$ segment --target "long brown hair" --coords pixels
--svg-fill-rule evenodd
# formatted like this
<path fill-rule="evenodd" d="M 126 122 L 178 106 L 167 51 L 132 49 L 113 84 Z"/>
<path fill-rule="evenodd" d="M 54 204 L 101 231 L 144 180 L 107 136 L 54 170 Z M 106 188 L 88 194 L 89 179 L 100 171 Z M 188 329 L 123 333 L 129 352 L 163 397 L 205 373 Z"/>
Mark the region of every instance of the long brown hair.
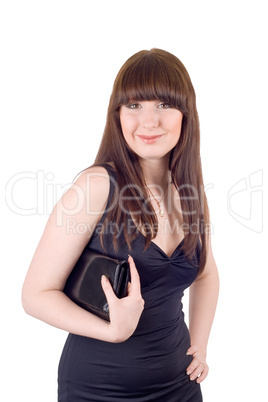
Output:
<path fill-rule="evenodd" d="M 127 222 L 130 213 L 135 215 L 135 221 L 142 227 L 146 227 L 146 249 L 157 234 L 157 217 L 148 198 L 143 174 L 138 157 L 130 148 L 124 138 L 121 127 L 119 113 L 121 106 L 128 104 L 130 100 L 138 101 L 149 100 L 158 100 L 165 102 L 178 109 L 183 113 L 183 118 L 180 139 L 171 152 L 169 163 L 172 180 L 179 192 L 183 216 L 184 240 L 182 247 L 187 257 L 192 258 L 200 239 L 202 245 L 200 253 L 199 270 L 203 270 L 206 260 L 207 239 L 206 230 L 209 222 L 207 202 L 204 190 L 200 154 L 200 138 L 199 121 L 196 106 L 195 92 L 188 73 L 186 69 L 179 59 L 170 53 L 159 49 L 139 51 L 128 59 L 120 70 L 115 80 L 108 109 L 106 125 L 100 147 L 94 165 L 112 162 L 117 174 L 117 185 L 119 190 L 124 188 L 124 211 L 118 203 L 114 203 L 114 208 L 108 212 L 106 222 L 112 221 L 117 223 L 124 222 L 124 232 L 129 248 L 138 231 L 130 231 Z M 114 236 L 114 247 L 117 248 L 116 236 Z"/>

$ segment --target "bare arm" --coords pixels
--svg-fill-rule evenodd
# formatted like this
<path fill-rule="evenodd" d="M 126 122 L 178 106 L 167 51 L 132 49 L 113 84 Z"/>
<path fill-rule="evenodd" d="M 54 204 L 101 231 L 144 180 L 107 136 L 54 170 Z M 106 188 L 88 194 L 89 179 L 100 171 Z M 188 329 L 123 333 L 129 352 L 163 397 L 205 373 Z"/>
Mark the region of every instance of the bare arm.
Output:
<path fill-rule="evenodd" d="M 67 191 L 55 207 L 49 219 L 39 244 L 31 262 L 22 290 L 22 301 L 25 312 L 51 325 L 75 334 L 112 342 L 119 342 L 128 338 L 134 330 L 143 308 L 142 299 L 136 283 L 134 295 L 133 290 L 123 303 L 119 300 L 116 304 L 109 292 L 109 283 L 103 284 L 109 298 L 111 313 L 115 318 L 110 324 L 79 307 L 68 298 L 63 292 L 66 280 L 90 238 L 95 226 L 100 219 L 106 206 L 109 190 L 109 178 L 104 168 L 94 167 L 83 173 L 72 188 Z M 125 324 L 125 332 L 121 331 L 122 323 L 119 318 L 123 315 L 130 315 L 131 322 L 129 327 Z M 132 308 L 132 315 L 125 312 L 128 308 Z M 132 261 L 132 271 L 136 269 Z"/>
<path fill-rule="evenodd" d="M 202 273 L 190 287 L 189 321 L 189 328 L 191 340 L 191 346 L 187 353 L 194 356 L 194 358 L 187 370 L 191 380 L 195 380 L 199 374 L 200 376 L 196 382 L 202 382 L 208 374 L 208 367 L 206 363 L 207 346 L 210 332 L 214 317 L 218 298 L 219 288 L 219 280 L 217 267 L 213 255 L 211 247 L 211 242 L 208 243 L 208 255 L 206 265 Z"/>

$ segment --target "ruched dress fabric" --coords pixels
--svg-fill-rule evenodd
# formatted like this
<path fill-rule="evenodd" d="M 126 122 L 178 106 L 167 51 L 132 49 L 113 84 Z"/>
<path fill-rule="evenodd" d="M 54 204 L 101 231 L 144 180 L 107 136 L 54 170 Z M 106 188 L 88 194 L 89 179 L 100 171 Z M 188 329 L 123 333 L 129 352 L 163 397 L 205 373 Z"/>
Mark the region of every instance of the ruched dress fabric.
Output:
<path fill-rule="evenodd" d="M 130 253 L 134 260 L 140 276 L 142 297 L 145 301 L 145 306 L 137 328 L 132 336 L 124 342 L 115 344 L 85 337 L 69 334 L 61 356 L 58 375 L 58 402 L 116 402 L 123 401 L 150 402 L 202 402 L 202 397 L 200 385 L 190 380 L 186 373 L 186 369 L 192 360 L 192 356 L 187 356 L 186 352 L 190 345 L 190 338 L 188 329 L 185 323 L 181 300 L 185 289 L 194 281 L 198 273 L 197 263 L 199 254 L 197 249 L 195 259 L 189 263 L 181 249 L 183 241 L 179 244 L 170 257 L 152 241 L 148 249 L 144 252 L 145 238 L 140 232 L 135 240 L 131 243 L 132 249 Z M 110 223 L 106 230 L 104 238 L 105 254 L 114 258 L 127 259 L 129 252 L 124 236 L 122 228 L 118 235 L 118 227 Z M 103 222 L 107 212 L 104 212 L 101 220 L 97 226 L 87 246 L 94 251 L 103 253 L 99 233 L 99 229 Z M 111 167 L 104 165 L 110 176 L 110 190 L 106 211 L 111 204 L 116 177 Z M 115 253 L 112 243 L 114 234 L 118 236 L 119 244 L 119 256 Z M 129 223 L 132 227 L 135 223 L 130 219 Z"/>

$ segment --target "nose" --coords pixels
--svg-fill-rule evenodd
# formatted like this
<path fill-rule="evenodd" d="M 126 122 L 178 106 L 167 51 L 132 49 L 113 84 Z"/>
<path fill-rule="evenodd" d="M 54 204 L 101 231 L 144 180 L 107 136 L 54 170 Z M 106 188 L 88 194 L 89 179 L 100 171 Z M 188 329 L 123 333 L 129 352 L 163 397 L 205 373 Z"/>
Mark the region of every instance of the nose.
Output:
<path fill-rule="evenodd" d="M 148 108 L 150 109 L 145 109 L 142 116 L 142 127 L 145 129 L 150 131 L 153 130 L 159 126 L 159 117 L 157 113 L 157 111 L 152 108 Z"/>

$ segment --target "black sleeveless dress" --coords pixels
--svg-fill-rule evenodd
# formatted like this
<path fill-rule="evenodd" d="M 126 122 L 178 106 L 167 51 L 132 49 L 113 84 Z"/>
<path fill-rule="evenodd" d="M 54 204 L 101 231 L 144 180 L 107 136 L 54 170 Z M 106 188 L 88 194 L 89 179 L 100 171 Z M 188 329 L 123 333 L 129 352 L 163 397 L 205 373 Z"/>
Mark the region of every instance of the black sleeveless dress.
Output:
<path fill-rule="evenodd" d="M 186 369 L 192 360 L 192 356 L 187 356 L 186 352 L 190 345 L 189 331 L 185 323 L 181 300 L 185 289 L 195 280 L 198 272 L 196 265 L 199 253 L 197 249 L 195 260 L 193 264 L 187 260 L 181 249 L 183 240 L 178 246 L 170 257 L 153 242 L 144 252 L 145 238 L 140 232 L 131 245 L 133 249 L 130 253 L 134 260 L 140 276 L 142 297 L 145 301 L 145 307 L 136 330 L 132 336 L 124 342 L 116 344 L 97 340 L 90 338 L 69 334 L 60 360 L 58 378 L 58 402 L 124 402 L 128 401 L 143 402 L 202 402 L 202 396 L 199 384 L 190 380 L 186 373 Z M 113 237 L 117 232 L 119 241 L 120 259 L 127 259 L 129 252 L 122 230 L 111 223 L 108 227 L 104 239 L 105 251 L 110 257 L 119 258 L 113 249 L 112 242 Z M 103 253 L 97 226 L 87 246 L 92 250 Z M 107 207 L 111 204 L 114 188 L 115 174 L 111 168 L 105 165 L 110 177 L 110 189 Z M 103 223 L 106 214 L 105 212 L 99 224 Z M 135 225 L 131 219 L 129 225 Z"/>

